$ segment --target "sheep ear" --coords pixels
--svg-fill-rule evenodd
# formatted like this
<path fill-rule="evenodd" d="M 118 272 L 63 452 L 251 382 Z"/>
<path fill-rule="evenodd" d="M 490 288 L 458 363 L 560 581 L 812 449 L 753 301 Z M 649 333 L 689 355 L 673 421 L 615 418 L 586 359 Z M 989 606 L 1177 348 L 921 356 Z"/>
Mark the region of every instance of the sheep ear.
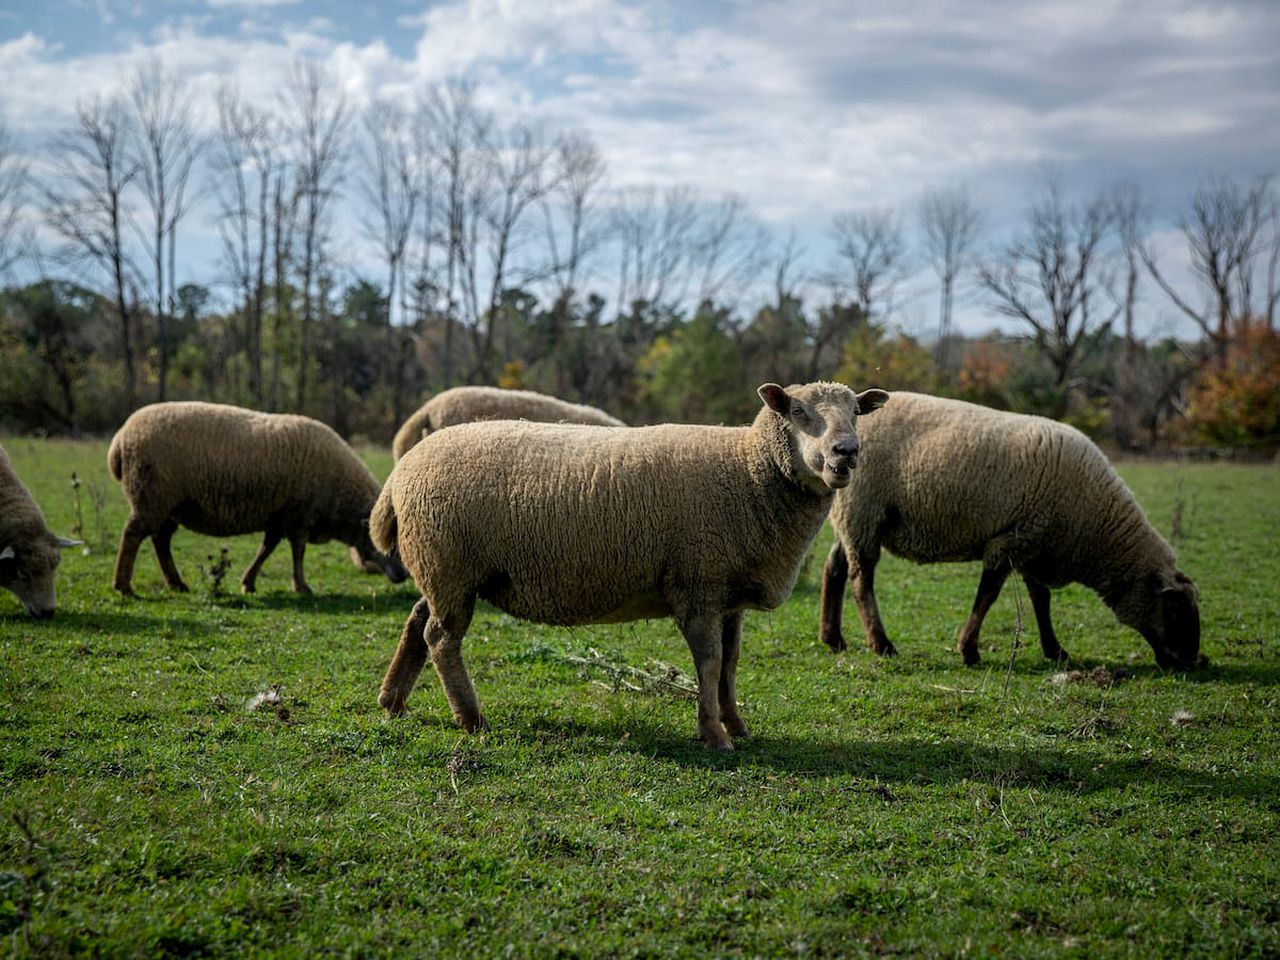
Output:
<path fill-rule="evenodd" d="M 0 560 L 11 559 L 16 556 L 14 549 L 10 544 L 0 551 Z"/>
<path fill-rule="evenodd" d="M 771 382 L 764 384 L 758 388 L 758 394 L 764 403 L 772 410 L 780 415 L 785 416 L 789 415 L 791 407 L 791 399 L 782 386 Z"/>
<path fill-rule="evenodd" d="M 887 403 L 890 397 L 889 392 L 876 388 L 872 388 L 856 395 L 858 410 L 859 415 L 865 415 L 881 408 Z"/>
<path fill-rule="evenodd" d="M 57 537 L 57 543 L 60 548 L 66 548 L 83 545 L 84 541 L 61 537 Z"/>

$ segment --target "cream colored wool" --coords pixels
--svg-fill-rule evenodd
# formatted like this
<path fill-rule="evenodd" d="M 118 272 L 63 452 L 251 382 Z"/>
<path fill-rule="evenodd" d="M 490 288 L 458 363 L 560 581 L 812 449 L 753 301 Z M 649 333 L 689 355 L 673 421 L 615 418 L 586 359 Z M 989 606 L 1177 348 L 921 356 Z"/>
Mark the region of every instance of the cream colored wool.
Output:
<path fill-rule="evenodd" d="M 883 631 L 870 582 L 881 547 L 916 563 L 982 560 L 985 586 L 959 642 L 967 662 L 977 662 L 980 622 L 1007 572 L 1016 571 L 1028 582 L 1046 657 L 1064 658 L 1050 625 L 1048 589 L 1077 581 L 1095 590 L 1126 624 L 1144 633 L 1162 662 L 1186 666 L 1195 661 L 1200 637 L 1195 587 L 1177 568 L 1174 551 L 1152 526 L 1137 501 L 1100 450 L 1077 429 L 1045 418 L 1011 413 L 959 401 L 896 391 L 891 404 L 861 431 L 865 464 L 835 499 L 830 519 L 838 537 L 824 583 L 822 638 L 837 650 L 845 647 L 839 626 L 845 562 L 873 649 L 894 652 Z"/>
<path fill-rule="evenodd" d="M 446 427 L 483 420 L 522 420 L 551 423 L 571 423 L 604 426 L 626 426 L 623 422 L 594 407 L 567 402 L 554 397 L 528 390 L 511 390 L 485 386 L 464 386 L 448 389 L 434 396 L 405 421 L 393 439 L 393 455 L 397 461 L 424 436 Z"/>
<path fill-rule="evenodd" d="M 32 615 L 42 618 L 52 616 L 56 607 L 56 570 L 60 563 L 62 547 L 74 545 L 79 542 L 56 537 L 50 530 L 37 503 L 18 477 L 4 449 L 0 446 L 0 585 L 14 593 Z"/>
<path fill-rule="evenodd" d="M 709 747 L 733 749 L 728 735 L 746 735 L 732 692 L 743 610 L 776 608 L 790 594 L 802 559 L 826 516 L 835 488 L 847 482 L 857 455 L 856 415 L 859 400 L 865 413 L 885 402 L 883 391 L 868 391 L 859 397 L 843 385 L 823 383 L 783 389 L 771 384 L 760 389 L 766 404 L 750 427 L 666 425 L 625 429 L 506 421 L 461 425 L 429 435 L 395 467 L 371 515 L 372 540 L 382 549 L 397 548 L 424 597 L 410 618 L 379 698 L 390 714 L 401 713 L 429 648 L 455 716 L 469 730 L 485 725 L 459 651 L 477 597 L 517 617 L 547 624 L 572 625 L 672 616 L 686 637 L 697 666 L 700 686 L 699 733 Z"/>
<path fill-rule="evenodd" d="M 293 554 L 293 589 L 309 592 L 301 567 L 306 544 L 337 540 L 357 548 L 365 557 L 378 563 L 394 582 L 405 578 L 399 563 L 377 553 L 368 538 L 367 519 L 381 486 L 348 444 L 327 425 L 304 416 L 262 413 L 232 406 L 199 402 L 173 402 L 148 405 L 133 413 L 113 438 L 107 458 L 112 476 L 121 482 L 133 511 L 122 533 L 114 586 L 123 593 L 132 593 L 132 569 L 140 541 L 151 536 L 168 585 L 177 591 L 186 589 L 172 561 L 169 542 L 178 525 L 209 536 L 228 536 L 264 531 L 264 544 L 241 580 L 244 591 L 253 592 L 260 566 L 281 539 L 289 540 Z"/>

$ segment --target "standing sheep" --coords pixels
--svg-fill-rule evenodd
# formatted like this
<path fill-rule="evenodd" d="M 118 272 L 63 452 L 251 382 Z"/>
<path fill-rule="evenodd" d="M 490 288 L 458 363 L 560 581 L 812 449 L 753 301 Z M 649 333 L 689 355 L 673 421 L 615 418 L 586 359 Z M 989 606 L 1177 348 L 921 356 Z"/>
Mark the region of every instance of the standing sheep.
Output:
<path fill-rule="evenodd" d="M 1096 591 L 1121 622 L 1139 631 L 1152 647 L 1161 667 L 1185 669 L 1196 665 L 1200 636 L 1197 590 L 1191 580 L 1177 568 L 1175 556 L 1099 449 L 1078 430 L 1048 419 L 999 411 L 955 400 L 898 392 L 888 410 L 873 420 L 861 434 L 867 464 L 835 499 L 831 519 L 837 538 L 823 570 L 820 637 L 837 652 L 847 648 L 840 629 L 844 581 L 849 578 L 871 650 L 893 654 L 874 595 L 874 574 L 881 547 L 916 563 L 982 560 L 983 570 L 971 613 L 960 634 L 958 647 L 967 665 L 979 662 L 979 631 L 1009 572 L 1018 571 L 1027 587 L 1046 659 L 1065 659 L 1050 620 L 1050 589 L 1078 581 Z"/>
<path fill-rule="evenodd" d="M 789 596 L 805 553 L 826 517 L 835 490 L 849 483 L 858 458 L 857 415 L 878 409 L 889 396 L 878 389 L 858 394 L 839 384 L 819 383 L 786 388 L 766 383 L 758 391 L 765 405 L 750 427 L 664 425 L 623 430 L 577 425 L 492 422 L 455 426 L 424 439 L 395 467 L 371 515 L 372 540 L 386 551 L 396 545 L 424 596 L 413 609 L 382 685 L 379 702 L 391 716 L 400 714 L 429 653 L 457 722 L 470 732 L 487 726 L 461 655 L 462 640 L 479 597 L 520 618 L 555 625 L 577 625 L 673 616 L 692 652 L 699 683 L 698 733 L 709 748 L 732 750 L 731 737 L 749 734 L 737 708 L 735 684 L 744 610 L 775 608 Z"/>
<path fill-rule="evenodd" d="M 558 422 L 604 426 L 625 426 L 623 422 L 594 407 L 567 402 L 554 397 L 527 390 L 511 390 L 485 386 L 464 386 L 449 389 L 437 394 L 406 420 L 393 439 L 393 454 L 397 461 L 422 438 L 435 431 L 460 424 L 483 420 L 523 420 L 552 423 Z"/>
<path fill-rule="evenodd" d="M 380 489 L 377 480 L 351 448 L 327 425 L 304 416 L 262 413 L 227 405 L 196 402 L 171 402 L 144 406 L 131 415 L 114 437 L 107 456 L 110 472 L 122 485 L 132 510 L 121 536 L 114 577 L 114 589 L 132 596 L 132 575 L 137 551 L 144 538 L 151 537 L 166 582 L 172 590 L 187 591 L 174 563 L 169 543 L 179 525 L 209 536 L 228 536 L 264 531 L 263 543 L 241 580 L 244 593 L 254 593 L 258 571 L 282 538 L 292 547 L 294 591 L 310 593 L 302 568 L 306 545 L 335 539 L 355 547 L 365 559 L 377 563 L 392 582 L 399 583 L 408 575 L 397 559 L 377 553 L 369 539 L 368 515 Z"/>
<path fill-rule="evenodd" d="M 60 561 L 62 548 L 77 545 L 81 542 L 58 537 L 49 530 L 39 507 L 30 493 L 17 476 L 4 449 L 0 446 L 0 585 L 15 593 L 29 613 L 38 618 L 48 618 L 54 614 L 56 605 L 55 573 Z"/>

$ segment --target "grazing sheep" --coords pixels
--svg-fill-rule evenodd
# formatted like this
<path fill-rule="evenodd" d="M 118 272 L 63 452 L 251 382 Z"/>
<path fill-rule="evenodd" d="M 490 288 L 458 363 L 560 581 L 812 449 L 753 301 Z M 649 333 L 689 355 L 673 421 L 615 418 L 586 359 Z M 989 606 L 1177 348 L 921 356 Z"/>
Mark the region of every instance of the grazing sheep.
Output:
<path fill-rule="evenodd" d="M 959 636 L 958 648 L 968 665 L 979 662 L 979 629 L 1010 571 L 1017 571 L 1026 582 L 1045 657 L 1055 661 L 1067 657 L 1052 631 L 1049 589 L 1077 581 L 1095 590 L 1123 624 L 1138 630 L 1151 645 L 1162 668 L 1190 668 L 1197 663 L 1200 631 L 1197 591 L 1191 580 L 1177 569 L 1174 551 L 1150 524 L 1138 503 L 1098 448 L 1076 429 L 1045 418 L 1015 414 L 949 399 L 899 392 L 890 406 L 861 432 L 866 464 L 835 499 L 831 519 L 837 538 L 824 568 L 820 635 L 836 652 L 847 648 L 840 629 L 844 580 L 849 579 L 871 650 L 884 654 L 896 652 L 886 635 L 874 594 L 874 574 L 881 547 L 916 563 L 982 560 L 983 568 L 973 609 Z"/>
<path fill-rule="evenodd" d="M 78 545 L 81 541 L 59 538 L 50 531 L 35 500 L 13 470 L 7 452 L 0 446 L 0 585 L 15 593 L 32 616 L 45 619 L 53 615 L 56 605 L 55 573 L 60 561 L 61 548 Z"/>
<path fill-rule="evenodd" d="M 377 480 L 351 448 L 327 425 L 304 416 L 262 413 L 227 405 L 196 402 L 171 402 L 144 406 L 131 415 L 114 437 L 107 456 L 110 472 L 121 484 L 133 510 L 122 531 L 114 578 L 114 589 L 132 596 L 132 575 L 137 551 L 142 541 L 150 536 L 167 584 L 172 590 L 187 591 L 175 565 L 169 544 L 179 525 L 208 536 L 227 536 L 264 531 L 263 543 L 241 580 L 243 592 L 254 593 L 258 571 L 282 538 L 293 548 L 293 590 L 309 594 L 302 569 L 306 545 L 335 539 L 355 547 L 364 558 L 376 563 L 393 582 L 401 582 L 408 575 L 397 559 L 377 553 L 368 536 L 368 515 L 380 489 Z"/>
<path fill-rule="evenodd" d="M 554 397 L 527 390 L 512 390 L 483 386 L 464 386 L 449 389 L 437 394 L 406 420 L 393 439 L 393 454 L 397 461 L 422 438 L 443 428 L 481 420 L 523 420 L 552 423 L 558 422 L 604 426 L 625 426 L 623 422 L 594 407 L 567 402 Z"/>
<path fill-rule="evenodd" d="M 750 427 L 667 425 L 627 429 L 504 421 L 461 425 L 428 436 L 397 464 L 373 510 L 370 522 L 373 541 L 387 551 L 395 545 L 424 596 L 411 612 L 380 692 L 379 703 L 393 716 L 401 713 L 427 656 L 431 657 L 455 718 L 468 732 L 486 727 L 460 647 L 478 597 L 519 618 L 556 625 L 616 622 L 673 616 L 692 652 L 699 683 L 698 732 L 709 748 L 732 750 L 731 737 L 749 733 L 737 710 L 735 684 L 744 610 L 776 608 L 790 593 L 803 557 L 825 518 L 836 489 L 848 483 L 858 455 L 857 415 L 880 408 L 889 395 L 874 389 L 858 395 L 840 384 L 820 383 L 786 388 L 766 383 L 758 391 L 765 405 Z"/>

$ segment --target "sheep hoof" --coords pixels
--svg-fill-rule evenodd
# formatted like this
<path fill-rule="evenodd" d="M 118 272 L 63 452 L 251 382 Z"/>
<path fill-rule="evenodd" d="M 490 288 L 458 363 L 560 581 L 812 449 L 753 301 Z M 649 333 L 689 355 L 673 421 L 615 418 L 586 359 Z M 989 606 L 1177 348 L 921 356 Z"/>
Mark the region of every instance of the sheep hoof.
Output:
<path fill-rule="evenodd" d="M 735 718 L 730 720 L 724 720 L 723 725 L 726 731 L 731 738 L 738 739 L 748 739 L 751 735 L 748 726 L 739 718 Z"/>
<path fill-rule="evenodd" d="M 139 597 L 130 585 L 117 585 L 113 586 L 115 590 L 120 593 L 122 597 L 133 599 L 137 599 Z"/>
<path fill-rule="evenodd" d="M 379 693 L 379 704 L 386 712 L 389 718 L 401 717 L 407 714 L 404 697 L 395 692 L 384 690 Z"/>
<path fill-rule="evenodd" d="M 481 714 L 476 714 L 474 718 L 468 718 L 458 717 L 457 720 L 466 732 L 474 734 L 486 732 L 490 730 L 490 726 L 486 718 Z"/>
<path fill-rule="evenodd" d="M 709 749 L 721 752 L 734 752 L 734 747 L 732 741 L 726 732 L 722 724 L 717 722 L 714 728 L 701 729 L 699 733 L 700 738 Z"/>
<path fill-rule="evenodd" d="M 821 639 L 831 649 L 833 653 L 839 653 L 844 652 L 848 649 L 847 644 L 843 636 L 839 632 L 834 634 L 824 634 Z"/>
<path fill-rule="evenodd" d="M 172 591 L 180 593 L 188 593 L 189 589 L 188 585 L 181 581 L 167 584 Z"/>
<path fill-rule="evenodd" d="M 980 662 L 980 654 L 976 648 L 971 649 L 965 648 L 960 651 L 962 655 L 965 666 L 977 666 Z"/>
<path fill-rule="evenodd" d="M 242 582 L 241 587 L 242 593 L 247 594 L 254 594 L 256 591 L 256 585 L 252 582 Z"/>

